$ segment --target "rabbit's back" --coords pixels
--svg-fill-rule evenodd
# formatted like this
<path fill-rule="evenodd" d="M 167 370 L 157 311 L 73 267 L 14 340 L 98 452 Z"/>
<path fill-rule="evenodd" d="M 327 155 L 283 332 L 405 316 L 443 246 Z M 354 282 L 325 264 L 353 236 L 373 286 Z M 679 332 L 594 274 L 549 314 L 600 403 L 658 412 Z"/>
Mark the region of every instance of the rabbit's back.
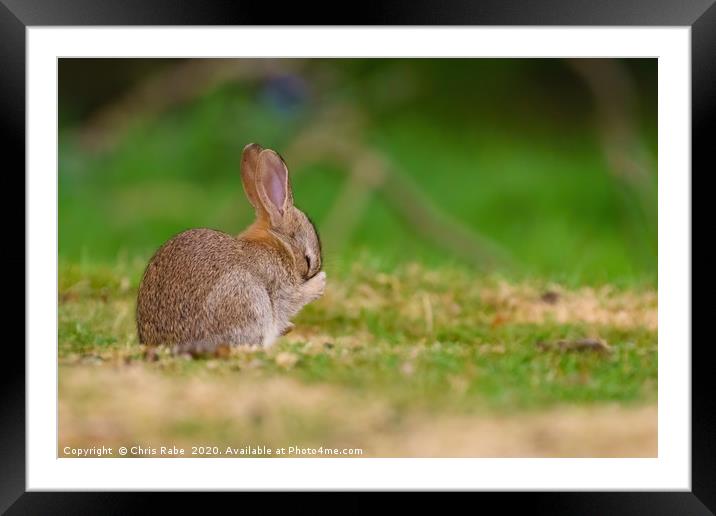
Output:
<path fill-rule="evenodd" d="M 267 332 L 271 332 L 273 323 L 271 302 L 265 286 L 255 270 L 256 261 L 246 243 L 224 233 L 208 229 L 192 229 L 175 236 L 160 248 L 149 262 L 139 289 L 137 308 L 137 320 L 140 343 L 153 345 L 160 344 L 173 345 L 180 351 L 211 351 L 219 344 L 261 344 Z"/>

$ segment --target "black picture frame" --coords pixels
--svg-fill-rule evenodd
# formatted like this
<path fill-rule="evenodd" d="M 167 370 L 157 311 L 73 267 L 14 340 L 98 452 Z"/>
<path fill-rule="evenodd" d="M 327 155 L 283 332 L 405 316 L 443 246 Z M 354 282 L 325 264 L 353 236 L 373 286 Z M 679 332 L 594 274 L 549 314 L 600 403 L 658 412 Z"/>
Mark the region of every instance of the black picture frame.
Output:
<path fill-rule="evenodd" d="M 261 2 L 231 1 L 128 0 L 120 2 L 104 0 L 0 0 L 0 125 L 4 150 L 0 167 L 4 172 L 4 181 L 14 179 L 25 192 L 26 29 L 33 26 L 175 25 L 460 25 L 691 26 L 692 120 L 692 179 L 698 169 L 703 176 L 714 168 L 708 157 L 716 127 L 716 0 L 606 0 L 598 3 L 585 0 L 508 0 L 431 2 L 427 0 L 387 1 L 375 6 L 357 6 L 350 10 L 340 3 L 322 5 L 288 4 L 267 14 Z M 707 358 L 709 339 L 692 344 L 692 490 L 688 492 L 655 492 L 523 493 L 481 494 L 500 503 L 501 511 L 527 507 L 531 513 L 610 514 L 713 514 L 716 510 L 716 426 L 714 404 L 714 376 Z M 162 505 L 180 502 L 185 510 L 192 507 L 184 495 L 173 494 L 25 492 L 25 353 L 15 340 L 5 337 L 5 370 L 1 376 L 3 401 L 0 413 L 0 510 L 10 514 L 95 513 L 129 513 L 146 511 L 147 496 L 160 497 Z M 10 193 L 8 202 L 3 203 L 4 221 L 17 220 L 20 208 L 11 202 L 26 197 Z M 17 270 L 26 259 L 24 252 L 3 252 L 6 270 Z M 344 507 L 355 511 L 364 501 L 354 501 Z M 426 508 L 421 496 L 412 497 Z M 26 238 L 24 227 L 17 240 Z"/>

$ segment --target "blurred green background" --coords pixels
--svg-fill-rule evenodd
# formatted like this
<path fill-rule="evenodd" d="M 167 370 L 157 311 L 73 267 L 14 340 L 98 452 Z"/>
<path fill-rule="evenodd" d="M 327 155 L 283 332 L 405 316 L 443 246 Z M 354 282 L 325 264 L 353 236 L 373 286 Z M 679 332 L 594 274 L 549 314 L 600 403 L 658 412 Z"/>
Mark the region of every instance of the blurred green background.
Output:
<path fill-rule="evenodd" d="M 59 255 L 62 263 L 111 263 L 127 259 L 145 260 L 170 236 L 190 227 L 210 227 L 238 234 L 254 217 L 242 191 L 238 174 L 241 148 L 253 141 L 283 154 L 291 172 L 296 203 L 316 222 L 326 247 L 326 268 L 345 271 L 355 260 L 370 260 L 385 270 L 410 260 L 432 265 L 459 265 L 519 278 L 536 276 L 570 284 L 656 284 L 657 262 L 656 171 L 657 141 L 657 60 L 465 59 L 158 60 L 150 59 L 61 59 L 59 66 Z"/>

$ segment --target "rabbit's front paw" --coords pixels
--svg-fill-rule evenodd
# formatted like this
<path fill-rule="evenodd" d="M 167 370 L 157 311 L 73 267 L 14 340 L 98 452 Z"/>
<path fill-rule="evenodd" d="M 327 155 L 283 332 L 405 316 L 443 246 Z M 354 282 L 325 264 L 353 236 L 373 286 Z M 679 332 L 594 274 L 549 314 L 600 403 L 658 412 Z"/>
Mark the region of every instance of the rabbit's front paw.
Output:
<path fill-rule="evenodd" d="M 323 295 L 325 289 L 326 279 L 326 273 L 323 271 L 321 271 L 312 278 L 305 282 L 303 286 L 305 292 L 310 302 L 311 301 L 315 300 Z"/>

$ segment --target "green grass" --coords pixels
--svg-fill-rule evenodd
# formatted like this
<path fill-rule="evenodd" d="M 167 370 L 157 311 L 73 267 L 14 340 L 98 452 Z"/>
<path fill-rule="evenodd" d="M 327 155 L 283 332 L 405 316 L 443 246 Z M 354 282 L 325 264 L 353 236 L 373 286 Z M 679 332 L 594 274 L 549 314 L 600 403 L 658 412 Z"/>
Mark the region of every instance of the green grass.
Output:
<path fill-rule="evenodd" d="M 189 361 L 163 353 L 159 363 L 145 362 L 135 334 L 134 306 L 141 261 L 130 265 L 84 268 L 63 263 L 60 272 L 59 351 L 60 365 L 69 367 L 94 358 L 101 361 L 118 356 L 182 376 L 206 371 L 207 360 L 215 364 L 211 374 L 269 375 L 286 376 L 301 382 L 334 385 L 389 399 L 399 405 L 436 408 L 516 410 L 564 403 L 617 402 L 642 402 L 654 399 L 657 368 L 657 329 L 642 325 L 643 316 L 656 313 L 654 292 L 589 289 L 563 294 L 554 307 L 539 299 L 540 286 L 518 285 L 499 295 L 506 285 L 501 279 L 474 277 L 467 269 L 427 270 L 417 265 L 401 267 L 389 275 L 356 265 L 350 275 L 331 277 L 326 298 L 306 307 L 297 319 L 297 331 L 281 339 L 275 349 L 234 355 L 225 360 L 201 359 Z M 599 337 L 615 348 L 613 353 L 541 350 L 536 343 L 583 338 Z M 591 300 L 587 310 L 603 310 L 602 322 L 592 322 L 589 313 L 578 313 L 586 299 Z M 573 304 L 576 310 L 560 322 L 557 318 L 560 304 Z M 290 356 L 288 369 L 276 356 Z M 619 310 L 627 314 L 626 322 L 615 317 Z"/>
<path fill-rule="evenodd" d="M 348 275 L 330 270 L 326 296 L 305 308 L 295 320 L 296 328 L 269 350 L 233 349 L 229 356 L 188 359 L 161 347 L 155 355 L 138 344 L 134 319 L 135 295 L 144 262 L 138 259 L 105 266 L 61 263 L 59 293 L 60 445 L 148 443 L 233 445 L 246 444 L 363 446 L 369 455 L 388 456 L 490 454 L 507 446 L 507 453 L 545 455 L 653 455 L 655 417 L 651 411 L 657 399 L 657 369 L 656 292 L 649 288 L 585 287 L 573 290 L 551 283 L 510 283 L 499 277 L 483 277 L 459 267 L 429 269 L 414 262 L 388 273 L 355 263 Z M 613 348 L 611 353 L 540 348 L 537 343 L 586 338 L 600 338 Z M 459 435 L 475 433 L 486 418 L 490 425 L 506 425 L 536 435 L 518 438 L 517 430 L 491 431 L 477 450 Z M 570 416 L 570 408 L 622 407 L 620 416 L 607 412 L 606 423 L 589 412 Z M 564 424 L 559 442 L 544 441 L 543 435 Z M 435 432 L 445 437 L 435 449 L 422 448 Z M 545 290 L 559 293 L 553 305 L 541 299 Z M 504 438 L 518 441 L 494 448 L 486 443 Z M 623 422 L 634 416 L 637 422 L 624 426 Z M 537 420 L 522 421 L 529 413 Z M 528 439 L 526 452 L 521 440 Z"/>

